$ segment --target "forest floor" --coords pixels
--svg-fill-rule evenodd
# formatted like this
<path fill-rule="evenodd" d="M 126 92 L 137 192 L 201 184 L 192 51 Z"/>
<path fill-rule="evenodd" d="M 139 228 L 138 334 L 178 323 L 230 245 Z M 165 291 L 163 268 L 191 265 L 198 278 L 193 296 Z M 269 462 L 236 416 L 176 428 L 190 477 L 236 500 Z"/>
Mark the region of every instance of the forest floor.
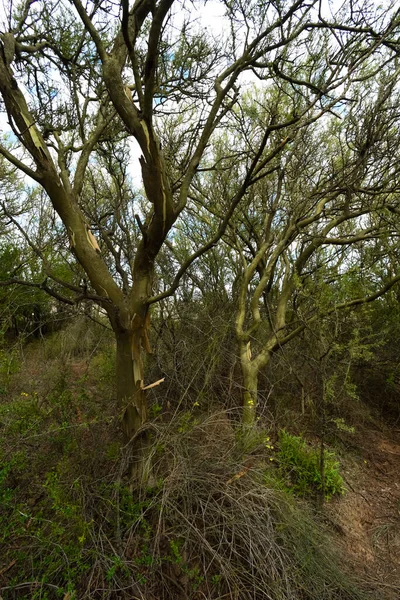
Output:
<path fill-rule="evenodd" d="M 344 495 L 325 504 L 324 512 L 328 528 L 334 537 L 344 560 L 352 573 L 358 575 L 359 579 L 368 584 L 373 596 L 380 600 L 399 600 L 400 594 L 400 424 L 390 426 L 379 418 L 371 418 L 368 407 L 363 407 L 363 417 L 355 432 L 343 434 L 340 453 L 341 473 L 345 481 L 346 491 Z M 79 426 L 82 410 L 96 404 L 95 399 L 106 397 L 96 370 L 100 364 L 90 369 L 86 360 L 72 360 L 65 363 L 62 384 L 71 393 L 66 399 L 69 410 Z M 46 361 L 47 369 L 43 369 L 34 352 L 28 356 L 23 370 L 16 375 L 15 397 L 33 397 L 37 389 L 40 397 L 47 398 L 54 394 L 55 381 L 60 375 L 58 362 Z M 13 563 L 8 562 L 6 569 Z"/>
<path fill-rule="evenodd" d="M 379 590 L 379 600 L 399 600 L 400 596 L 400 423 L 393 427 L 379 417 L 372 418 L 366 406 L 364 418 L 353 434 L 346 436 L 345 449 L 341 454 L 342 475 L 345 481 L 346 491 L 343 496 L 326 504 L 326 512 L 344 560 L 350 567 L 350 571 L 368 584 L 373 594 Z M 87 363 L 76 361 L 72 365 L 73 380 L 78 381 L 87 373 Z"/>
<path fill-rule="evenodd" d="M 327 505 L 326 510 L 337 533 L 337 541 L 343 552 L 345 560 L 349 561 L 351 569 L 371 584 L 371 589 L 380 591 L 380 598 L 398 600 L 400 587 L 400 429 L 390 428 L 377 421 L 370 421 L 354 432 L 349 452 L 342 460 L 343 474 L 347 490 L 342 498 Z"/>

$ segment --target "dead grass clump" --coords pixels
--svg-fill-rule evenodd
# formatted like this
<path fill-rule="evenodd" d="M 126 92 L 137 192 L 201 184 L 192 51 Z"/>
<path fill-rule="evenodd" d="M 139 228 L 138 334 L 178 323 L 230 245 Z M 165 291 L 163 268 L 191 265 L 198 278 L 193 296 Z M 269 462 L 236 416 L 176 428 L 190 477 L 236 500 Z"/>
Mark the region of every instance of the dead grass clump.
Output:
<path fill-rule="evenodd" d="M 185 419 L 173 425 L 163 426 L 155 432 L 153 445 L 157 481 L 153 488 L 153 498 L 144 510 L 142 517 L 148 523 L 146 553 L 149 558 L 148 573 L 144 575 L 146 583 L 142 588 L 145 597 L 168 599 L 186 598 L 190 599 L 291 600 L 350 600 L 364 597 L 347 579 L 331 549 L 332 542 L 322 535 L 314 516 L 280 491 L 266 486 L 265 472 L 268 467 L 248 468 L 249 461 L 243 461 L 240 445 L 227 417 L 223 414 L 189 422 Z M 138 520 L 126 533 L 126 548 L 130 557 L 138 552 L 137 541 L 143 526 L 143 520 Z"/>

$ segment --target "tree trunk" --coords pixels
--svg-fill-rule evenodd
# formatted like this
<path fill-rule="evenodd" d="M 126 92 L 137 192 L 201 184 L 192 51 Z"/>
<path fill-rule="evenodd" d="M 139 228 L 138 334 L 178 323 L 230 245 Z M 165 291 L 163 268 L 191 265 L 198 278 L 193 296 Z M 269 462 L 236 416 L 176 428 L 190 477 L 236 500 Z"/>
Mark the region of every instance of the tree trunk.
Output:
<path fill-rule="evenodd" d="M 243 403 L 242 424 L 248 429 L 252 428 L 256 423 L 258 394 L 258 376 L 261 369 L 268 365 L 271 355 L 270 349 L 264 348 L 256 357 L 252 358 L 250 343 L 240 342 L 240 359 L 243 381 Z"/>
<path fill-rule="evenodd" d="M 253 427 L 256 421 L 257 403 L 257 397 L 258 375 L 256 371 L 253 370 L 248 373 L 244 374 L 244 387 L 245 387 L 243 395 L 243 408 L 242 421 L 245 426 L 249 427 Z"/>
<path fill-rule="evenodd" d="M 124 442 L 125 444 L 129 442 L 147 418 L 147 410 L 145 393 L 142 389 L 143 385 L 143 365 L 141 355 L 140 339 L 134 339 L 138 337 L 133 331 L 116 332 L 117 354 L 116 368 L 117 384 L 117 398 L 120 408 L 124 411 L 122 422 Z"/>
<path fill-rule="evenodd" d="M 117 347 L 116 374 L 117 380 L 117 399 L 122 415 L 123 442 L 130 450 L 129 457 L 128 475 L 131 486 L 147 484 L 149 480 L 151 470 L 150 466 L 148 430 L 138 431 L 147 422 L 147 405 L 146 392 L 143 388 L 143 376 L 142 345 L 143 327 L 137 327 L 135 329 L 115 332 Z"/>
<path fill-rule="evenodd" d="M 242 424 L 247 428 L 253 427 L 256 421 L 257 402 L 258 380 L 258 371 L 252 363 L 250 354 L 248 348 L 244 347 L 241 352 L 241 365 L 243 380 L 243 384 L 244 388 L 243 393 L 243 401 Z"/>

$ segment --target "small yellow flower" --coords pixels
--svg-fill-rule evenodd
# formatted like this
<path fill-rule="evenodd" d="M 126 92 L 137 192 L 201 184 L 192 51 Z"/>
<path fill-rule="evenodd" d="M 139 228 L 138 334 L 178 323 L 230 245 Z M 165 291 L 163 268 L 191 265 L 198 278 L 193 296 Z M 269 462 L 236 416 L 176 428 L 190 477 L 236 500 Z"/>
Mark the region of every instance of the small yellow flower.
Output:
<path fill-rule="evenodd" d="M 21 396 L 28 397 L 29 395 L 29 394 L 25 392 L 21 392 Z"/>
<path fill-rule="evenodd" d="M 274 461 L 274 458 L 272 457 L 271 456 L 269 460 L 271 461 Z"/>
<path fill-rule="evenodd" d="M 199 406 L 199 402 L 197 400 L 195 403 L 194 401 L 193 407 L 195 407 Z"/>
<path fill-rule="evenodd" d="M 254 401 L 253 400 L 249 400 L 247 404 L 250 406 L 253 406 L 254 405 Z"/>

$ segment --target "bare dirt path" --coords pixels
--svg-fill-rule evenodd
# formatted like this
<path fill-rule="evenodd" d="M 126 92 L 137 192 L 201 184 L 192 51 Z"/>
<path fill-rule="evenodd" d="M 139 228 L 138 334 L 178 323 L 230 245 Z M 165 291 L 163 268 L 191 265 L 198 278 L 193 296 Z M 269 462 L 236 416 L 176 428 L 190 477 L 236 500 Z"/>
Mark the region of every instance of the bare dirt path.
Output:
<path fill-rule="evenodd" d="M 352 457 L 344 459 L 344 475 L 346 482 L 347 492 L 341 499 L 327 508 L 339 535 L 339 543 L 354 570 L 365 580 L 369 582 L 374 590 L 379 590 L 379 598 L 399 600 L 400 596 L 400 429 L 395 430 L 375 424 L 361 427 L 354 435 L 351 444 L 355 451 Z"/>

